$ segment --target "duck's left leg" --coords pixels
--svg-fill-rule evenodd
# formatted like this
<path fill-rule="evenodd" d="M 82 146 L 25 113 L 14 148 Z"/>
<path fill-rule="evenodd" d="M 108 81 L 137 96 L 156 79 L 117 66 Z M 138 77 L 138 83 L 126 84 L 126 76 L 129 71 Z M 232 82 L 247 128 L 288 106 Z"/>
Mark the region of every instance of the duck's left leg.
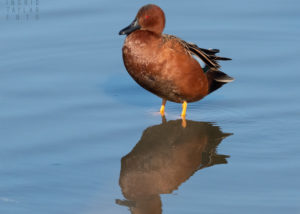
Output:
<path fill-rule="evenodd" d="M 187 106 L 187 102 L 185 100 L 182 105 L 182 110 L 181 117 L 185 117 L 186 115 Z"/>
<path fill-rule="evenodd" d="M 167 100 L 163 98 L 162 103 L 160 110 L 161 117 L 162 116 L 164 116 L 165 112 L 165 105 Z"/>

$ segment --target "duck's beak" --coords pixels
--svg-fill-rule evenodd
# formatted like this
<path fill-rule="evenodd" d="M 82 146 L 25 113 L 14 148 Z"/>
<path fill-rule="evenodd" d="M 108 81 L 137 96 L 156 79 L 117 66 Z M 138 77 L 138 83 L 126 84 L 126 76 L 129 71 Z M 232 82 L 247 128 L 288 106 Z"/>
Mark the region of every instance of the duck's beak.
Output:
<path fill-rule="evenodd" d="M 130 25 L 123 29 L 119 32 L 119 35 L 126 35 L 124 34 L 128 35 L 134 31 L 140 29 L 141 27 L 138 22 L 137 18 L 135 18 L 135 19 Z"/>

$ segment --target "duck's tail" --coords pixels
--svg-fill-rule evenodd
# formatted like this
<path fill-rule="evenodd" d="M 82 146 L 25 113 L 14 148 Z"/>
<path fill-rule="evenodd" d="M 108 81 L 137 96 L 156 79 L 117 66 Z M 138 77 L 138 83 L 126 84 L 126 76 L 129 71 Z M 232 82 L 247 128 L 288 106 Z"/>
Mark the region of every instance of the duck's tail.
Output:
<path fill-rule="evenodd" d="M 214 68 L 210 68 L 207 66 L 206 65 L 203 69 L 207 76 L 207 77 L 209 84 L 209 93 L 210 93 L 218 89 L 225 84 L 229 82 L 235 81 L 234 80 L 234 78 L 229 76 L 226 74 Z"/>

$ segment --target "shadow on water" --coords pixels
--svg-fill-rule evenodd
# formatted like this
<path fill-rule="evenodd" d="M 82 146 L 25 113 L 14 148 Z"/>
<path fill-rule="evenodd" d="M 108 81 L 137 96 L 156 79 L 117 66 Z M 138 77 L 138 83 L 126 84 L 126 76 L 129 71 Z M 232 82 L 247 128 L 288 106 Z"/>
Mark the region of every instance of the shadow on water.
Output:
<path fill-rule="evenodd" d="M 223 139 L 233 134 L 221 132 L 220 127 L 208 122 L 187 121 L 187 126 L 183 129 L 181 120 L 163 122 L 162 124 L 149 127 L 143 133 L 141 138 L 132 151 L 121 159 L 121 169 L 119 183 L 126 201 L 117 199 L 116 203 L 130 208 L 131 213 L 148 214 L 146 213 L 157 214 L 162 213 L 162 203 L 160 198 L 160 194 L 168 194 L 177 189 L 180 185 L 191 177 L 198 170 L 218 164 L 226 164 L 228 155 L 217 154 L 216 149 Z"/>

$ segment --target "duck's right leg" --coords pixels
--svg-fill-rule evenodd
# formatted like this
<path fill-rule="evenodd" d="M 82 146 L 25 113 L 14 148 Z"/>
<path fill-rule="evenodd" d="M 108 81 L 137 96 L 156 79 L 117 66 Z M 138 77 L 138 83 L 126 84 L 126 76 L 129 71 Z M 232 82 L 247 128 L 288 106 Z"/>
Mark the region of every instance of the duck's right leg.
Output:
<path fill-rule="evenodd" d="M 166 99 L 163 98 L 162 103 L 160 110 L 161 117 L 162 115 L 163 117 L 165 113 L 165 109 Z"/>

